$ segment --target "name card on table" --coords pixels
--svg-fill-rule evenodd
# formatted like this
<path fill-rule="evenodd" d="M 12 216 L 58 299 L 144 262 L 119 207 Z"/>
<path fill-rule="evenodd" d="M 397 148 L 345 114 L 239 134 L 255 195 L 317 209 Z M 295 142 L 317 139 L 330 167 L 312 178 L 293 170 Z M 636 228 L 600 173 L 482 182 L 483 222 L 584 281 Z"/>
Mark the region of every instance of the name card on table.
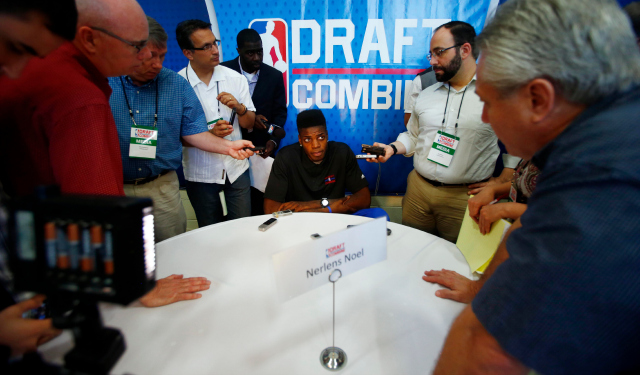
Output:
<path fill-rule="evenodd" d="M 330 282 L 329 276 L 333 270 L 339 269 L 343 277 L 386 259 L 387 230 L 385 217 L 368 222 L 297 245 L 272 256 L 278 292 L 281 301 L 285 301 Z"/>

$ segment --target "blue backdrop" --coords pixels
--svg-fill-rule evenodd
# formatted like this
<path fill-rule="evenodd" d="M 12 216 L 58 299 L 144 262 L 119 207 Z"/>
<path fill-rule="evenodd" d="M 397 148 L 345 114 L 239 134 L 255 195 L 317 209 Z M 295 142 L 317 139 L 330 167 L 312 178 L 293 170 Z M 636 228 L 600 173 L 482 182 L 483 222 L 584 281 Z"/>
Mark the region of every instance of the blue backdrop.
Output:
<path fill-rule="evenodd" d="M 251 27 L 262 35 L 266 63 L 270 63 L 283 72 L 288 95 L 288 119 L 284 129 L 288 132 L 283 144 L 297 143 L 296 114 L 307 108 L 321 108 L 328 120 L 329 139 L 347 143 L 358 154 L 362 143 L 371 144 L 375 141 L 389 143 L 405 130 L 403 121 L 405 88 L 418 72 L 429 66 L 426 56 L 433 28 L 450 20 L 461 20 L 472 24 L 478 33 L 482 30 L 492 0 L 408 0 L 401 2 L 390 0 L 279 0 L 259 5 L 255 1 L 241 0 L 234 1 L 218 0 L 206 0 L 140 0 L 143 9 L 163 26 L 169 35 L 168 51 L 164 66 L 177 71 L 188 64 L 175 42 L 175 27 L 181 21 L 194 18 L 214 22 L 214 30 L 219 29 L 224 61 L 237 57 L 235 37 L 240 30 Z M 412 158 L 395 157 L 383 165 L 379 194 L 405 194 L 406 178 L 412 167 Z M 373 189 L 378 173 L 377 164 L 358 161 Z M 632 0 L 619 0 L 624 5 Z"/>

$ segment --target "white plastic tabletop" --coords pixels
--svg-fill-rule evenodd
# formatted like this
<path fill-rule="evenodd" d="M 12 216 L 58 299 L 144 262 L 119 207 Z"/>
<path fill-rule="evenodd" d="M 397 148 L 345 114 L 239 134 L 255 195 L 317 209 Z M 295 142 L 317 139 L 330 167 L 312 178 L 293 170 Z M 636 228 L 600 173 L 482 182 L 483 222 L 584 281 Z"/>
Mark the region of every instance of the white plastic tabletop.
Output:
<path fill-rule="evenodd" d="M 213 283 L 200 299 L 157 308 L 101 306 L 105 325 L 121 329 L 128 348 L 112 371 L 117 374 L 328 374 L 319 361 L 321 351 L 332 344 L 332 286 L 328 284 L 283 303 L 278 300 L 271 255 L 297 244 L 314 241 L 309 236 L 314 233 L 328 234 L 371 219 L 348 215 L 313 213 L 296 213 L 279 219 L 277 224 L 264 233 L 256 228 L 270 216 L 249 217 L 198 229 L 157 244 L 157 279 L 173 274 L 207 277 Z M 387 238 L 387 260 L 345 277 L 336 283 L 336 345 L 347 352 L 348 362 L 340 374 L 423 374 L 432 372 L 450 326 L 465 305 L 434 297 L 438 286 L 422 281 L 421 276 L 425 270 L 447 268 L 471 278 L 470 271 L 462 255 L 454 244 L 426 233 L 394 223 L 387 223 L 392 232 Z M 43 352 L 47 358 L 61 354 L 63 345 L 52 341 Z"/>

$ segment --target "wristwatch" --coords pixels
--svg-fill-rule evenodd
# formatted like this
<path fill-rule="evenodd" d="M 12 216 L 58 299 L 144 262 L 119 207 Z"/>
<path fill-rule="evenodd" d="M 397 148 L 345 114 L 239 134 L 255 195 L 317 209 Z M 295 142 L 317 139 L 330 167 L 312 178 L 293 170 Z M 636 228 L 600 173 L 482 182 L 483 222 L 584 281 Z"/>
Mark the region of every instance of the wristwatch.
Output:
<path fill-rule="evenodd" d="M 393 150 L 393 155 L 396 155 L 398 151 L 395 145 L 394 144 L 390 144 L 390 146 Z"/>
<path fill-rule="evenodd" d="M 329 206 L 329 202 L 328 198 L 323 198 L 322 197 L 321 202 L 322 207 L 328 209 L 329 213 L 332 213 L 332 210 L 330 204 Z"/>

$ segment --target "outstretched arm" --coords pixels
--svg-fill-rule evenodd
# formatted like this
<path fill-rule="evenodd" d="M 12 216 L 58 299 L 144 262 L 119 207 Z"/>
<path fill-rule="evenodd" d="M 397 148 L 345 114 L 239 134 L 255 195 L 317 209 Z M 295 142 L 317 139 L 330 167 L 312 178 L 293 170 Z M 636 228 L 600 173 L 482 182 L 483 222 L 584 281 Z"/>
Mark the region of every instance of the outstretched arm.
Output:
<path fill-rule="evenodd" d="M 515 358 L 505 352 L 497 341 L 480 323 L 469 305 L 462 312 L 454 322 L 449 332 L 433 375 L 494 374 L 507 375 L 525 375 L 530 371 Z"/>
<path fill-rule="evenodd" d="M 446 288 L 436 291 L 436 296 L 464 303 L 470 303 L 489 277 L 493 274 L 497 267 L 505 261 L 509 256 L 506 247 L 507 240 L 513 230 L 522 227 L 519 218 L 508 230 L 498 248 L 493 258 L 485 271 L 477 281 L 473 281 L 453 271 L 448 270 L 434 271 L 435 270 L 425 271 L 422 279 L 428 282 L 440 284 Z"/>
<path fill-rule="evenodd" d="M 156 281 L 156 286 L 138 301 L 145 307 L 157 307 L 166 305 L 181 301 L 197 299 L 202 296 L 199 292 L 209 289 L 211 282 L 203 277 L 183 278 L 183 275 L 175 275 L 175 274 Z"/>
<path fill-rule="evenodd" d="M 214 153 L 218 153 L 231 156 L 236 159 L 241 160 L 245 159 L 253 155 L 253 152 L 249 150 L 245 150 L 245 148 L 254 148 L 253 144 L 249 141 L 244 140 L 230 141 L 216 136 L 207 131 L 193 135 L 183 136 L 183 140 L 190 146 L 196 147 L 202 150 Z"/>

